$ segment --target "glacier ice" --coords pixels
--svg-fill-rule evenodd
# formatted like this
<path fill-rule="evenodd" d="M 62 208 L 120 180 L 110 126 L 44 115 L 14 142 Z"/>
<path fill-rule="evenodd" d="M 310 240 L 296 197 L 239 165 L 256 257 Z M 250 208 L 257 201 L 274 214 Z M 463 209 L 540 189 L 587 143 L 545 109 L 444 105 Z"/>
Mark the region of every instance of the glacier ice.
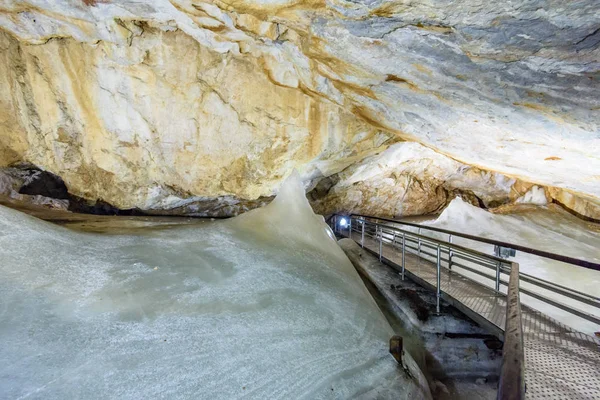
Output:
<path fill-rule="evenodd" d="M 266 398 L 421 398 L 429 395 L 402 371 L 386 350 L 392 330 L 321 217 L 312 213 L 300 181 L 292 176 L 270 205 L 230 220 L 178 226 L 147 227 L 101 233 L 76 231 L 42 221 L 6 207 L 0 207 L 0 398 L 58 399 L 77 398 L 204 398 L 209 399 Z M 411 373 L 422 378 L 418 370 Z"/>
<path fill-rule="evenodd" d="M 522 196 L 517 199 L 515 203 L 522 204 L 529 204 L 543 206 L 547 204 L 547 200 L 544 188 L 538 186 L 534 186 Z"/>

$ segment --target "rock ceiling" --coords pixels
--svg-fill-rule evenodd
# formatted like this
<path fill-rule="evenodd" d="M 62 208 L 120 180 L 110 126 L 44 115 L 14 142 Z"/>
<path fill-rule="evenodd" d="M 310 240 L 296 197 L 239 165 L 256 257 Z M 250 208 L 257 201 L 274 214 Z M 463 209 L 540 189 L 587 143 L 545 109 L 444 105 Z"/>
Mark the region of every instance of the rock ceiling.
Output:
<path fill-rule="evenodd" d="M 283 179 L 297 168 L 309 189 L 316 188 L 315 201 L 324 212 L 340 209 L 364 210 L 371 202 L 392 203 L 384 213 L 394 215 L 428 213 L 444 205 L 454 193 L 470 193 L 485 205 L 516 200 L 535 184 L 545 188 L 546 195 L 585 215 L 600 218 L 600 13 L 596 1 L 522 0 L 507 2 L 449 1 L 204 1 L 153 0 L 149 2 L 76 0 L 57 2 L 3 0 L 0 9 L 0 167 L 26 161 L 61 176 L 73 194 L 88 199 L 100 199 L 122 208 L 202 210 L 202 204 L 253 204 L 272 195 Z"/>

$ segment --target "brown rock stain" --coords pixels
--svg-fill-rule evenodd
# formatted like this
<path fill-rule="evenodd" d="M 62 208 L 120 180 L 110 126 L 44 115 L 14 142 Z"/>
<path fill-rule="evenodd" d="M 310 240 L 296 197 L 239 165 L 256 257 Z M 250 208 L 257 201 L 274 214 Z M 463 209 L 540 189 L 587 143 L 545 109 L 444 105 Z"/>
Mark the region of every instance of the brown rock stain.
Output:
<path fill-rule="evenodd" d="M 546 117 L 558 123 L 565 123 L 565 119 L 558 115 L 556 111 L 548 107 L 538 103 L 524 102 L 514 102 L 513 105 L 516 106 L 520 106 L 532 110 L 538 111 Z"/>
<path fill-rule="evenodd" d="M 442 25 L 428 24 L 418 23 L 414 25 L 414 26 L 420 29 L 438 33 L 447 34 L 452 33 L 453 29 L 451 27 Z"/>
<path fill-rule="evenodd" d="M 416 91 L 420 91 L 419 87 L 413 83 L 405 79 L 392 74 L 388 74 L 385 79 L 386 82 L 392 82 L 404 84 L 411 90 Z"/>
<path fill-rule="evenodd" d="M 298 17 L 290 13 L 296 13 L 305 11 L 316 11 L 326 9 L 326 4 L 325 0 L 292 0 L 285 3 L 250 2 L 243 0 L 230 0 L 226 1 L 216 0 L 214 3 L 220 8 L 229 12 L 236 13 L 250 14 L 259 19 L 267 20 L 276 16 L 282 17 L 283 16 L 293 19 Z"/>
<path fill-rule="evenodd" d="M 392 82 L 396 83 L 400 85 L 404 85 L 413 92 L 426 95 L 432 95 L 442 102 L 446 102 L 446 99 L 442 95 L 437 92 L 422 89 L 412 82 L 400 77 L 393 75 L 387 75 L 385 81 L 388 82 Z"/>
<path fill-rule="evenodd" d="M 309 39 L 305 39 L 302 43 L 303 52 L 315 62 L 328 68 L 338 76 L 347 75 L 360 78 L 369 78 L 374 76 L 363 69 L 332 56 L 331 55 L 327 48 L 327 42 L 320 38 L 311 36 Z"/>
<path fill-rule="evenodd" d="M 370 16 L 385 17 L 391 17 L 395 15 L 403 12 L 411 6 L 404 5 L 393 2 L 387 2 L 369 12 Z"/>
<path fill-rule="evenodd" d="M 309 133 L 307 150 L 308 152 L 308 157 L 313 157 L 317 155 L 321 152 L 322 138 L 321 130 L 322 124 L 322 117 L 320 108 L 320 104 L 316 101 L 311 99 L 310 101 L 308 119 L 308 133 Z"/>
<path fill-rule="evenodd" d="M 428 68 L 420 64 L 418 64 L 414 63 L 416 64 L 412 64 L 419 72 L 427 74 L 428 76 L 432 76 L 432 71 Z"/>
<path fill-rule="evenodd" d="M 229 30 L 229 29 L 226 25 L 220 24 L 222 25 L 214 26 L 203 25 L 203 28 L 211 31 L 217 33 L 221 33 Z"/>
<path fill-rule="evenodd" d="M 387 131 L 393 130 L 386 126 L 381 123 L 376 116 L 374 116 L 372 111 L 367 108 L 363 106 L 357 105 L 352 106 L 352 112 L 360 117 L 366 121 L 371 125 L 377 128 Z"/>
<path fill-rule="evenodd" d="M 340 92 L 344 92 L 351 91 L 355 93 L 372 99 L 376 99 L 376 96 L 372 90 L 368 87 L 361 86 L 351 83 L 343 81 L 329 78 L 331 81 L 335 88 L 339 90 Z"/>
<path fill-rule="evenodd" d="M 110 3 L 110 0 L 81 0 L 83 4 L 84 4 L 87 6 L 95 6 L 100 3 L 102 3 L 106 4 Z"/>

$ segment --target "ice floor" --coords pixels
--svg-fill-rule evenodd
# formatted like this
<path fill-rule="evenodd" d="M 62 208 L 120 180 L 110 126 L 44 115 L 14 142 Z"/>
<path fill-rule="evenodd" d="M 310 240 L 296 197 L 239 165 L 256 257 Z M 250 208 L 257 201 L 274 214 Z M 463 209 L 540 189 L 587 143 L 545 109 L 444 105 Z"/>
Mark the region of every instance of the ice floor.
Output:
<path fill-rule="evenodd" d="M 0 399 L 78 399 L 115 398 L 273 399 L 422 398 L 427 395 L 397 365 L 386 349 L 392 330 L 321 218 L 313 214 L 304 196 L 296 197 L 301 185 L 292 179 L 271 205 L 227 221 L 126 230 L 125 234 L 117 232 L 91 233 L 67 229 L 0 206 Z M 410 373 L 422 378 L 419 370 Z"/>
<path fill-rule="evenodd" d="M 505 215 L 492 213 L 473 206 L 457 198 L 451 203 L 437 219 L 423 224 L 521 245 L 595 262 L 600 264 L 600 225 L 584 221 L 554 206 L 546 207 L 528 207 L 523 211 Z M 510 259 L 520 263 L 520 271 L 595 296 L 600 296 L 600 272 L 579 267 L 517 251 L 516 257 Z M 600 326 L 580 318 L 528 296 L 522 295 L 522 301 L 570 326 L 589 334 L 600 331 Z M 600 315 L 600 310 L 595 308 L 546 291 L 540 291 L 541 294 L 595 315 Z M 460 238 L 454 238 L 454 243 L 479 250 L 493 255 L 493 246 L 479 243 Z M 461 271 L 476 280 L 482 280 L 479 276 Z M 448 235 L 433 235 L 446 240 Z M 522 283 L 522 287 L 529 287 L 526 283 Z"/>

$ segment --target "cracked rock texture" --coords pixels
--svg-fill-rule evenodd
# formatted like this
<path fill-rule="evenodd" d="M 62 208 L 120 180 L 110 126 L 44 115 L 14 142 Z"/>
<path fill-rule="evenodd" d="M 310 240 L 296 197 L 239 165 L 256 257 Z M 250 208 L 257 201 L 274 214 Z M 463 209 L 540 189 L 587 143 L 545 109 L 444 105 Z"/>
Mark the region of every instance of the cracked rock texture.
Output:
<path fill-rule="evenodd" d="M 441 211 L 451 199 L 458 195 L 475 204 L 491 208 L 511 202 L 517 202 L 532 186 L 493 172 L 483 171 L 475 167 L 470 167 L 435 152 L 417 143 L 397 143 L 378 155 L 370 157 L 348 168 L 335 176 L 336 183 L 328 191 L 325 197 L 315 199 L 314 204 L 316 210 L 324 214 L 340 210 L 358 211 L 367 215 L 376 215 L 388 217 L 420 215 Z M 546 201 L 545 194 L 541 194 Z"/>
<path fill-rule="evenodd" d="M 105 201 L 119 207 L 188 212 L 235 213 L 267 201 L 281 182 L 295 167 L 313 194 L 314 204 L 323 211 L 341 209 L 392 215 L 410 215 L 436 211 L 457 193 L 488 208 L 518 200 L 536 184 L 548 200 L 553 199 L 581 214 L 600 219 L 600 13 L 596 1 L 520 0 L 507 3 L 432 0 L 398 1 L 234 0 L 229 2 L 168 0 L 146 1 L 74 0 L 57 2 L 3 0 L 0 9 L 0 167 L 27 161 L 62 177 L 73 195 Z"/>

